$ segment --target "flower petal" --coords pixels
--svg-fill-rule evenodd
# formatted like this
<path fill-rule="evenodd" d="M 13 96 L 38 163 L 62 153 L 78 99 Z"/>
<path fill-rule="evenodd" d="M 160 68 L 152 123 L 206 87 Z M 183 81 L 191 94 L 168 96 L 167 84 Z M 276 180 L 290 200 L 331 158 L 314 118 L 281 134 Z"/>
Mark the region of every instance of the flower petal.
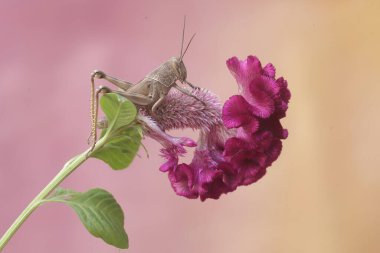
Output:
<path fill-rule="evenodd" d="M 211 181 L 203 183 L 201 189 L 202 189 L 199 194 L 201 201 L 205 201 L 208 198 L 214 199 L 218 199 L 221 195 L 223 193 L 225 193 L 229 191 L 229 189 L 225 184 L 223 181 L 223 172 L 221 171 L 217 171 L 219 172 L 215 173 Z"/>
<path fill-rule="evenodd" d="M 249 185 L 256 182 L 260 179 L 266 174 L 266 170 L 265 168 L 261 168 L 261 169 L 250 170 L 246 173 L 242 182 L 242 185 Z"/>
<path fill-rule="evenodd" d="M 266 76 L 274 78 L 275 76 L 276 70 L 274 66 L 270 63 L 268 63 L 263 69 L 264 73 Z"/>
<path fill-rule="evenodd" d="M 291 96 L 290 92 L 287 87 L 287 81 L 280 77 L 280 78 L 276 80 L 276 84 L 279 88 L 279 91 L 277 96 L 276 97 L 275 101 L 276 107 L 275 114 L 278 119 L 285 117 L 287 109 L 288 109 L 288 103 Z"/>
<path fill-rule="evenodd" d="M 250 145 L 245 141 L 241 139 L 236 137 L 232 137 L 227 140 L 225 144 L 225 149 L 223 155 L 226 156 L 231 156 L 237 153 L 242 150 L 245 150 L 250 148 Z"/>
<path fill-rule="evenodd" d="M 261 128 L 271 132 L 276 138 L 282 139 L 286 139 L 288 136 L 288 132 L 285 128 L 284 130 L 279 120 L 275 117 L 271 117 L 268 119 L 262 120 L 261 123 Z"/>
<path fill-rule="evenodd" d="M 264 162 L 266 158 L 265 157 L 264 155 L 251 151 L 244 151 L 237 153 L 231 160 L 235 168 L 239 169 L 239 173 L 242 178 L 242 180 L 241 184 L 244 185 L 248 185 L 252 183 L 257 181 L 259 179 L 264 175 L 263 170 L 265 171 L 265 167 L 261 166 Z"/>
<path fill-rule="evenodd" d="M 262 69 L 261 64 L 257 57 L 253 56 L 248 56 L 246 60 L 240 61 L 237 57 L 233 57 L 229 59 L 228 59 L 226 63 L 228 68 L 237 81 L 239 85 L 240 85 L 244 86 L 249 84 L 255 76 L 259 75 L 262 73 Z"/>
<path fill-rule="evenodd" d="M 170 148 L 161 149 L 161 156 L 167 160 L 165 163 L 160 166 L 159 170 L 163 172 L 166 172 L 173 169 L 177 166 L 178 162 L 178 156 L 181 154 L 183 154 L 183 151 L 179 151 L 176 147 L 177 146 L 173 146 Z"/>
<path fill-rule="evenodd" d="M 248 103 L 252 105 L 252 110 L 255 115 L 261 118 L 267 118 L 274 112 L 275 108 L 275 101 L 274 99 L 279 89 L 274 80 L 269 78 L 265 76 L 260 76 L 251 81 L 249 88 L 249 92 L 244 95 Z"/>
<path fill-rule="evenodd" d="M 189 165 L 185 164 L 181 164 L 177 166 L 175 170 L 170 170 L 168 176 L 170 181 L 173 189 L 176 193 L 178 195 L 183 196 L 189 198 L 197 198 L 198 196 L 197 192 L 192 191 L 194 177 L 192 168 Z"/>
<path fill-rule="evenodd" d="M 282 148 L 282 142 L 278 139 L 274 139 L 270 147 L 266 153 L 267 154 L 266 167 L 271 166 L 274 161 L 278 158 L 281 152 Z"/>
<path fill-rule="evenodd" d="M 225 126 L 229 128 L 236 128 L 248 123 L 252 120 L 252 113 L 250 109 L 250 106 L 247 102 L 243 97 L 239 95 L 236 95 L 229 98 L 224 105 L 222 111 L 222 118 Z"/>
<path fill-rule="evenodd" d="M 241 176 L 239 176 L 238 171 L 239 169 L 234 167 L 231 163 L 227 162 L 223 162 L 218 164 L 218 170 L 224 171 L 223 172 L 223 181 L 228 189 L 227 193 L 228 192 L 236 190 L 237 186 L 240 184 L 241 180 Z"/>

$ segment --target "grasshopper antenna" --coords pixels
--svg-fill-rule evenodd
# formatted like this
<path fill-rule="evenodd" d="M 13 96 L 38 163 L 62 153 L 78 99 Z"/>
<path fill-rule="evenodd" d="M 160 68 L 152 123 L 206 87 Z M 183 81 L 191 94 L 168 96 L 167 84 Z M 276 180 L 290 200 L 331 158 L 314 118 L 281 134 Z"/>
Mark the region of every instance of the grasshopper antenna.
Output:
<path fill-rule="evenodd" d="M 181 55 L 180 60 L 181 62 L 183 58 L 187 51 L 187 50 L 189 47 L 193 39 L 196 34 L 195 32 L 194 34 L 191 38 L 183 54 Z"/>
<path fill-rule="evenodd" d="M 183 25 L 182 38 L 181 47 L 180 58 L 182 56 L 183 48 L 184 39 L 185 31 L 186 17 L 185 15 L 184 17 L 184 21 Z"/>

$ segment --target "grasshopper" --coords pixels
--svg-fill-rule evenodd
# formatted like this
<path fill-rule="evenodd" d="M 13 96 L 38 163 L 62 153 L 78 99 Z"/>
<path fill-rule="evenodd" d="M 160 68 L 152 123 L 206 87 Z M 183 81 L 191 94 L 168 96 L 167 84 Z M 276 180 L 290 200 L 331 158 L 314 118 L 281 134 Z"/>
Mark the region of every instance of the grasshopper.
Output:
<path fill-rule="evenodd" d="M 195 89 L 200 89 L 187 81 L 187 71 L 183 61 L 184 56 L 195 35 L 195 33 L 189 41 L 185 50 L 183 52 L 183 47 L 186 18 L 184 20 L 182 35 L 181 51 L 179 57 L 172 57 L 157 68 L 145 76 L 142 80 L 135 84 L 110 76 L 102 71 L 96 70 L 91 74 L 92 91 L 91 94 L 91 103 L 92 125 L 91 134 L 89 139 L 92 137 L 93 148 L 96 142 L 98 103 L 100 93 L 107 93 L 111 92 L 116 93 L 128 99 L 136 105 L 135 106 L 148 108 L 154 114 L 166 96 L 172 88 L 174 88 L 187 95 L 195 99 L 200 101 L 204 104 L 205 103 L 192 94 L 186 89 L 180 86 L 176 82 L 178 81 L 186 84 Z M 111 90 L 111 88 L 100 86 L 95 93 L 94 84 L 94 78 L 99 79 L 104 79 L 120 88 L 120 90 Z"/>

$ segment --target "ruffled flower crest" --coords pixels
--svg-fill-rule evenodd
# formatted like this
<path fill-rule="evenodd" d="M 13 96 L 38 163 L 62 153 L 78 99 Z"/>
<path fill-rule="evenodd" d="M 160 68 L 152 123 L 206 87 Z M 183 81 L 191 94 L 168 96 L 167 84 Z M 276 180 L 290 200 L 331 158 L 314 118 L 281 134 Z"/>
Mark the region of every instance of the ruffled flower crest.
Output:
<path fill-rule="evenodd" d="M 216 95 L 206 90 L 194 90 L 193 94 L 205 103 L 203 103 L 177 91 L 171 91 L 154 115 L 147 111 L 140 111 L 139 120 L 143 123 L 145 134 L 160 142 L 163 147 L 161 151 L 163 157 L 166 161 L 159 169 L 164 172 L 168 172 L 169 179 L 176 194 L 189 198 L 199 198 L 203 201 L 208 198 L 218 199 L 221 194 L 233 191 L 239 186 L 252 184 L 265 175 L 267 168 L 279 157 L 282 147 L 282 139 L 287 138 L 288 132 L 282 126 L 279 120 L 285 116 L 290 96 L 286 81 L 282 77 L 275 79 L 275 67 L 271 64 L 267 64 L 263 69 L 259 60 L 255 56 L 250 56 L 245 60 L 241 61 L 234 57 L 227 60 L 227 66 L 236 80 L 241 94 L 231 96 L 222 107 Z M 197 143 L 186 137 L 179 138 L 168 135 L 165 130 L 188 128 L 197 129 L 201 132 Z M 196 147 L 191 164 L 179 163 L 179 157 L 185 155 L 186 151 L 184 147 Z"/>

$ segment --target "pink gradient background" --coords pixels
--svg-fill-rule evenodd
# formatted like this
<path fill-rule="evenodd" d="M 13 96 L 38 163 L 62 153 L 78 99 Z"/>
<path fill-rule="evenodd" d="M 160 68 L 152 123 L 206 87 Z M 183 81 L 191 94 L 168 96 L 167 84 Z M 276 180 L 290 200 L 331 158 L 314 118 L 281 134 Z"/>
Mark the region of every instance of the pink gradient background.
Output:
<path fill-rule="evenodd" d="M 174 194 L 165 174 L 159 172 L 158 167 L 162 160 L 158 155 L 159 145 L 151 140 L 144 140 L 151 157 L 146 159 L 143 150 L 128 170 L 114 172 L 100 161 L 90 160 L 64 182 L 62 186 L 82 191 L 100 186 L 112 192 L 126 212 L 125 226 L 130 238 L 130 253 L 155 252 L 175 253 L 208 252 L 228 253 L 235 252 L 379 252 L 380 218 L 380 188 L 379 109 L 380 3 L 376 1 L 237 1 L 30 1 L 0 1 L 0 112 L 1 120 L 0 143 L 0 235 L 4 232 L 26 205 L 58 171 L 69 158 L 87 148 L 86 141 L 90 129 L 89 106 L 89 73 L 94 69 L 101 69 L 110 74 L 135 82 L 168 58 L 179 54 L 181 27 L 184 14 L 188 16 L 187 39 L 193 32 L 197 35 L 185 58 L 189 81 L 218 93 L 223 101 L 236 92 L 237 88 L 225 65 L 225 60 L 234 55 L 243 58 L 250 54 L 257 55 L 263 63 L 272 62 L 288 81 L 293 94 L 287 118 L 283 122 L 290 132 L 290 138 L 285 141 L 282 155 L 261 181 L 249 187 L 243 187 L 217 201 L 187 200 Z M 72 210 L 60 204 L 49 204 L 38 209 L 11 240 L 4 253 L 29 252 L 120 252 L 87 234 Z M 185 131 L 195 138 L 195 133 Z"/>

